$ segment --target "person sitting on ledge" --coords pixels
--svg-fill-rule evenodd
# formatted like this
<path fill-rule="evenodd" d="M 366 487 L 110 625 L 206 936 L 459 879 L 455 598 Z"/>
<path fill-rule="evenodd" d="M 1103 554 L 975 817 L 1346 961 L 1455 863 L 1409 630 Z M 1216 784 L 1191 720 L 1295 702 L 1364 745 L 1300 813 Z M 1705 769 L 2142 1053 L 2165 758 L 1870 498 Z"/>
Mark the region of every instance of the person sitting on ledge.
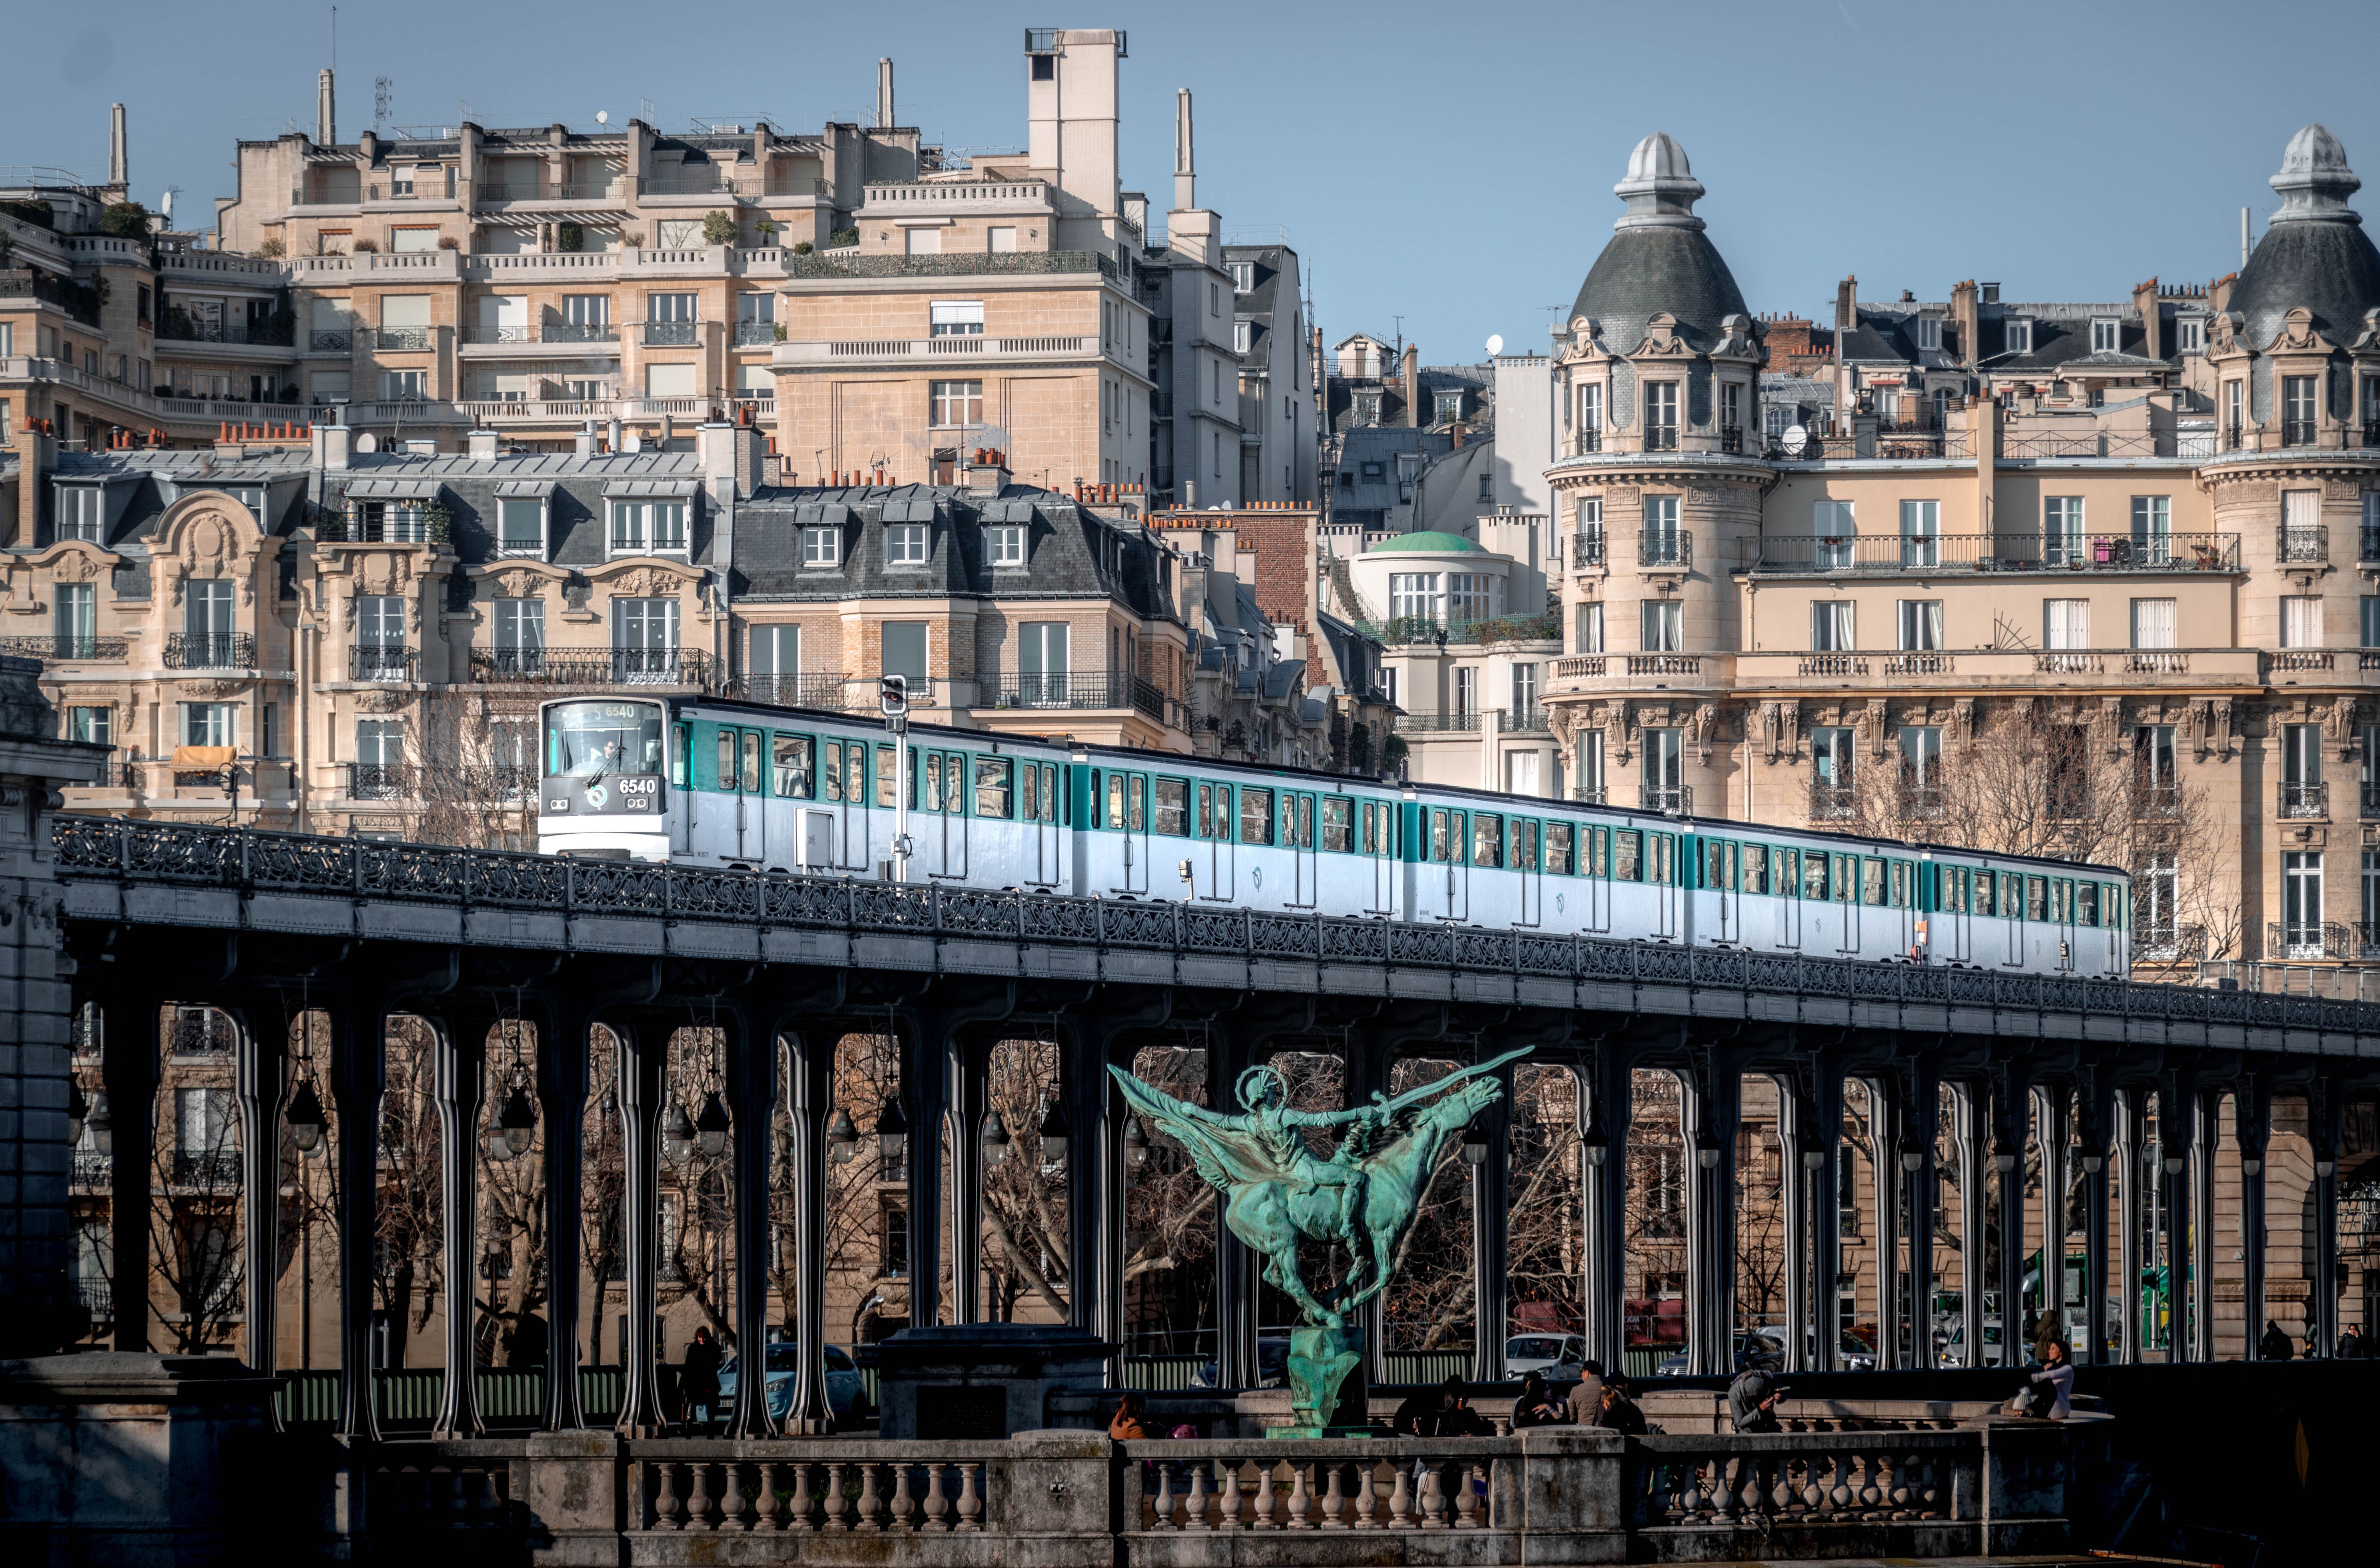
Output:
<path fill-rule="evenodd" d="M 1521 1393 L 1513 1406 L 1511 1428 L 1515 1431 L 1533 1427 L 1570 1424 L 1572 1417 L 1570 1408 L 1561 1397 L 1551 1391 L 1541 1371 L 1533 1370 L 1524 1375 Z"/>
<path fill-rule="evenodd" d="M 1108 1434 L 1113 1441 L 1134 1441 L 1148 1439 L 1154 1435 L 1146 1423 L 1146 1395 L 1137 1392 L 1129 1392 L 1123 1395 L 1108 1428 Z"/>
<path fill-rule="evenodd" d="M 1615 1372 L 1604 1380 L 1600 1407 L 1592 1424 L 1609 1429 L 1635 1435 L 1646 1435 L 1648 1426 L 1641 1409 L 1629 1396 L 1630 1380 Z"/>

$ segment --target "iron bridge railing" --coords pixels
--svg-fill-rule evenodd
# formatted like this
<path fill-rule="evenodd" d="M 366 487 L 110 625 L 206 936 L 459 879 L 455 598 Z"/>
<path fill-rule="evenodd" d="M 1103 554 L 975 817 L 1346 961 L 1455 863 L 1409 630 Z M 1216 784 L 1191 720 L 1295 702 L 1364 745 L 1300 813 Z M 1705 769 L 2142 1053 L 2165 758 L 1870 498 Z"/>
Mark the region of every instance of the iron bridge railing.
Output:
<path fill-rule="evenodd" d="M 2380 1006 L 2316 996 L 2135 983 L 2127 978 L 2043 975 L 1398 922 L 812 877 L 332 838 L 60 814 L 52 820 L 56 862 L 62 876 L 549 911 L 748 923 L 765 926 L 1231 956 L 1258 960 L 1376 963 L 1402 967 L 1509 972 L 1520 977 L 1813 995 L 1858 1000 L 2140 1017 L 2168 1021 L 2380 1034 Z"/>

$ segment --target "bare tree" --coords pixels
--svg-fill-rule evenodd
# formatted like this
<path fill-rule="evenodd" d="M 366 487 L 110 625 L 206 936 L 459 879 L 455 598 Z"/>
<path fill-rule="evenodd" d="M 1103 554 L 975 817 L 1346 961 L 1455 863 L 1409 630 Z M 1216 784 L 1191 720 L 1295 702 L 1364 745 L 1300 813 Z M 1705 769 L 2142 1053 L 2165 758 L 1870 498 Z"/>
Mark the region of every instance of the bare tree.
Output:
<path fill-rule="evenodd" d="M 1160 1345 L 1177 1353 L 1190 1353 L 1200 1332 L 1213 1329 L 1217 1199 L 1184 1149 L 1159 1128 L 1143 1126 L 1147 1149 L 1127 1172 L 1124 1283 L 1133 1333 L 1142 1345 Z M 1207 1052 L 1202 1048 L 1157 1048 L 1139 1051 L 1132 1066 L 1135 1076 L 1173 1098 L 1202 1105 L 1206 1101 Z"/>
<path fill-rule="evenodd" d="M 487 849 L 535 848 L 539 749 L 535 699 L 492 696 L 471 687 L 421 697 L 407 730 L 407 770 L 405 778 L 384 781 L 395 794 L 421 802 L 412 836 L 426 842 Z"/>
<path fill-rule="evenodd" d="M 1049 1040 L 1002 1043 L 991 1054 L 988 1088 L 990 1107 L 1003 1120 L 1010 1153 L 984 1174 L 984 1221 L 992 1243 L 984 1252 L 995 1321 L 1012 1321 L 1021 1296 L 1027 1292 L 1058 1321 L 1069 1312 L 1067 1266 L 1070 1254 L 1066 1166 L 1045 1157 L 1039 1128 L 1059 1088 L 1058 1049 Z"/>
<path fill-rule="evenodd" d="M 388 1316 L 391 1366 L 403 1366 L 406 1342 L 426 1327 L 448 1283 L 443 1276 L 441 1145 L 442 1135 L 433 1089 L 433 1032 L 420 1019 L 399 1016 L 390 1019 L 383 1041 L 384 1080 L 379 1112 L 380 1187 L 374 1206 L 372 1272 L 375 1306 Z"/>

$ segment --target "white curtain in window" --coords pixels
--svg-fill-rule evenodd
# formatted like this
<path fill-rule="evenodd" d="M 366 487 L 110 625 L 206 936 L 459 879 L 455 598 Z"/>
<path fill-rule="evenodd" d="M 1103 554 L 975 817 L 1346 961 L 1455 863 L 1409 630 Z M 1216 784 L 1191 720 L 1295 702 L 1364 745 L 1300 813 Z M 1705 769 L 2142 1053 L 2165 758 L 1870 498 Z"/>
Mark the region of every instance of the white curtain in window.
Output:
<path fill-rule="evenodd" d="M 2146 598 L 2132 600 L 2131 643 L 2135 648 L 2151 649 L 2173 648 L 2177 645 L 2177 601 L 2170 598 Z"/>
<path fill-rule="evenodd" d="M 1815 651 L 1850 651 L 1856 646 L 1854 637 L 1853 605 L 1847 601 L 1822 601 L 1812 605 L 1813 613 L 1811 647 Z"/>
<path fill-rule="evenodd" d="M 2090 601 L 2082 599 L 2052 599 L 2045 602 L 2045 646 L 2054 650 L 2082 649 L 2090 647 Z"/>
<path fill-rule="evenodd" d="M 2311 648 L 2325 645 L 2323 599 L 2317 596 L 2290 596 L 2283 597 L 2282 646 L 2293 648 Z"/>
<path fill-rule="evenodd" d="M 1899 604 L 1900 647 L 1904 650 L 1938 650 L 1942 645 L 1942 602 L 1937 600 L 1903 601 Z"/>
<path fill-rule="evenodd" d="M 2313 490 L 2290 490 L 2284 492 L 2284 525 L 2290 529 L 2310 528 L 2320 523 L 2320 492 Z"/>

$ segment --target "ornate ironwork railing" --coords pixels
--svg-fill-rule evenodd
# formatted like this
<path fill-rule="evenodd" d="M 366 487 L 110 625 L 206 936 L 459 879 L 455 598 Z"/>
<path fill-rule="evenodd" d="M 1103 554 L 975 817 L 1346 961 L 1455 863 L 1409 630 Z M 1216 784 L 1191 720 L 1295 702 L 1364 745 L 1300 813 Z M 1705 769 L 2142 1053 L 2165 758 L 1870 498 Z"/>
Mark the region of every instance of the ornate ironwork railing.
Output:
<path fill-rule="evenodd" d="M 173 633 L 167 637 L 164 663 L 168 669 L 250 669 L 257 667 L 256 638 L 252 633 L 208 634 Z"/>
<path fill-rule="evenodd" d="M 66 877 L 561 912 L 743 923 L 862 933 L 1495 972 L 1611 984 L 1651 983 L 1948 1006 L 2130 1016 L 2172 1021 L 2380 1034 L 2380 1005 L 2308 995 L 2141 983 L 2125 978 L 2044 975 L 1387 921 L 825 878 L 254 831 L 249 829 L 59 814 L 51 824 L 59 873 Z"/>

